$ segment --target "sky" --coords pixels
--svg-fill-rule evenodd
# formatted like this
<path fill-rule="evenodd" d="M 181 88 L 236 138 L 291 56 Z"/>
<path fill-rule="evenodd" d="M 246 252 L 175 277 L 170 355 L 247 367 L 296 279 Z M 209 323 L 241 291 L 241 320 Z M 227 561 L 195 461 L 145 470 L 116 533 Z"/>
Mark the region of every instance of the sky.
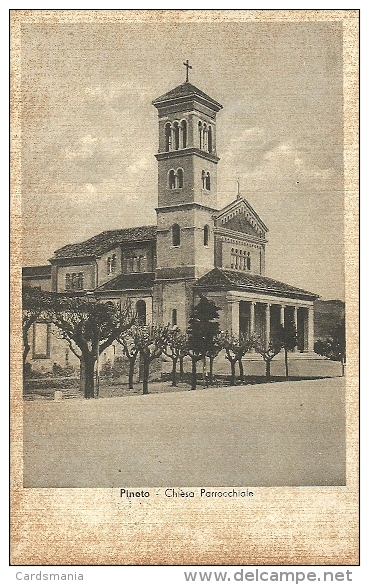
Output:
<path fill-rule="evenodd" d="M 266 275 L 313 292 L 325 299 L 344 299 L 342 34 L 340 22 L 271 23 L 136 23 L 97 24 L 28 24 L 22 26 L 21 47 L 22 85 L 22 224 L 24 265 L 46 264 L 56 249 L 66 244 L 84 240 L 104 230 L 156 223 L 157 187 L 157 162 L 154 156 L 158 147 L 157 111 L 150 102 L 186 80 L 183 60 L 190 59 L 190 81 L 224 106 L 217 116 L 218 204 L 220 208 L 236 198 L 238 178 L 241 192 L 269 228 L 266 252 Z"/>

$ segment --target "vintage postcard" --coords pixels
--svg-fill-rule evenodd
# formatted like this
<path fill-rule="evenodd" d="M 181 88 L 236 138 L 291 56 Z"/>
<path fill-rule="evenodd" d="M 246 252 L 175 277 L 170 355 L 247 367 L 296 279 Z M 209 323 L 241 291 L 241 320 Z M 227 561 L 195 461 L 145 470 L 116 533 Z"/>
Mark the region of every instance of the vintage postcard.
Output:
<path fill-rule="evenodd" d="M 358 563 L 358 102 L 358 10 L 181 10 L 62 11 L 12 10 L 11 17 L 12 197 L 12 377 L 11 394 L 12 500 L 11 562 L 16 565 L 251 565 L 354 565 Z"/>

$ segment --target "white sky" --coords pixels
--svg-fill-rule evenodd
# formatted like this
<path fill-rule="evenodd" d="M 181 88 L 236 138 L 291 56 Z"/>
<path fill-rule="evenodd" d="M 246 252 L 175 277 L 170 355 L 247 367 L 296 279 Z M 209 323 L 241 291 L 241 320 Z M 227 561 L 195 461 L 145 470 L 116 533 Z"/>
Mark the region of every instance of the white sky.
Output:
<path fill-rule="evenodd" d="M 103 230 L 156 223 L 155 208 L 157 201 L 157 113 L 150 101 L 184 81 L 183 60 L 188 59 L 193 66 L 189 80 L 224 106 L 217 117 L 218 189 L 219 208 L 231 201 L 236 195 L 236 179 L 240 178 L 242 193 L 269 228 L 266 272 L 269 276 L 320 294 L 324 298 L 344 298 L 343 249 L 342 41 L 340 24 L 331 22 L 301 23 L 247 23 L 218 24 L 39 24 L 23 25 L 22 32 L 23 109 L 22 113 L 23 233 L 25 265 L 46 263 L 57 247 L 87 238 Z"/>

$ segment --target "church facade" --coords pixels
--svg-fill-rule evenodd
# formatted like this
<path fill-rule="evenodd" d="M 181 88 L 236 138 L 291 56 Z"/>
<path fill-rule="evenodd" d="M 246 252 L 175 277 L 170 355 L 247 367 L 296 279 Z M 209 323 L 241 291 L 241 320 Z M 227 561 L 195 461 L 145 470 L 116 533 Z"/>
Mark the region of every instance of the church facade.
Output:
<path fill-rule="evenodd" d="M 159 147 L 156 156 L 158 167 L 158 189 L 157 224 L 102 232 L 86 241 L 67 245 L 57 250 L 47 266 L 23 268 L 24 283 L 60 293 L 77 294 L 92 292 L 99 298 L 129 300 L 135 307 L 140 317 L 148 323 L 170 324 L 185 331 L 194 306 L 202 294 L 214 301 L 220 310 L 220 328 L 235 335 L 256 333 L 267 344 L 279 324 L 289 320 L 295 323 L 298 335 L 298 350 L 302 353 L 313 353 L 314 333 L 313 302 L 318 298 L 315 294 L 269 278 L 265 274 L 266 236 L 268 229 L 251 205 L 238 194 L 236 199 L 219 211 L 217 203 L 217 149 L 216 116 L 223 106 L 187 81 L 151 102 L 158 112 Z M 47 360 L 54 361 L 49 350 Z"/>

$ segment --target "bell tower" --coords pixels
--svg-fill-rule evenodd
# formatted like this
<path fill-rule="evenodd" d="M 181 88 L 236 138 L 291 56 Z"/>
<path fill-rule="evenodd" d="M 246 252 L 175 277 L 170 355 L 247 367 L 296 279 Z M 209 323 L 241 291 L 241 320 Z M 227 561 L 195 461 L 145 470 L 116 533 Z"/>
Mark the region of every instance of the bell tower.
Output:
<path fill-rule="evenodd" d="M 219 160 L 216 150 L 216 115 L 222 106 L 188 81 L 188 69 L 192 67 L 187 62 L 183 64 L 187 67 L 186 81 L 152 102 L 158 111 L 159 127 L 159 141 L 158 152 L 155 156 L 158 162 L 158 197 L 157 218 L 158 222 L 157 243 L 157 279 L 188 278 L 199 278 L 214 267 L 214 222 L 213 217 L 217 210 L 217 164 Z"/>

